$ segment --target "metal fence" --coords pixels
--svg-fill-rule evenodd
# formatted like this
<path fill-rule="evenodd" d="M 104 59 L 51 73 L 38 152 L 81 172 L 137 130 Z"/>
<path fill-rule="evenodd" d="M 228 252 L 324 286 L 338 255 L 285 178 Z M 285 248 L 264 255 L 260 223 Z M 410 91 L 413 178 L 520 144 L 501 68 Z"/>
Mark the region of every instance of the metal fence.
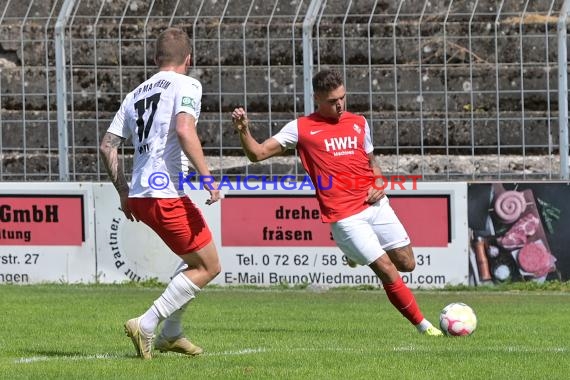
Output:
<path fill-rule="evenodd" d="M 303 174 L 295 154 L 270 160 L 267 164 L 249 164 L 243 156 L 229 113 L 236 105 L 246 105 L 259 140 L 269 137 L 288 121 L 313 109 L 309 77 L 323 67 L 337 68 L 345 75 L 349 110 L 365 114 L 372 128 L 375 150 L 386 173 L 419 173 L 429 180 L 484 179 L 568 179 L 567 20 L 570 0 L 429 0 L 220 0 L 118 0 L 0 0 L 0 181 L 107 180 L 98 152 L 98 144 L 122 98 L 140 82 L 154 73 L 152 41 L 164 27 L 175 26 L 185 29 L 193 39 L 193 75 L 202 81 L 204 93 L 199 131 L 211 166 L 217 174 Z M 125 147 L 124 155 L 127 168 L 133 148 Z"/>

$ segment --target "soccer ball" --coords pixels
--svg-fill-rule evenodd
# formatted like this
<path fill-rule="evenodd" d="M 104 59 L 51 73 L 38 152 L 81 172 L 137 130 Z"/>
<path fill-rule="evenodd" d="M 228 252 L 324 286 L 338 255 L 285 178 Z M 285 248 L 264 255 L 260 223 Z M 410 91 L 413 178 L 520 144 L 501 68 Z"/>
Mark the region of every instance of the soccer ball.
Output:
<path fill-rule="evenodd" d="M 467 336 L 473 333 L 477 325 L 477 318 L 473 309 L 464 303 L 456 302 L 448 305 L 440 312 L 440 326 L 442 331 L 449 336 Z"/>

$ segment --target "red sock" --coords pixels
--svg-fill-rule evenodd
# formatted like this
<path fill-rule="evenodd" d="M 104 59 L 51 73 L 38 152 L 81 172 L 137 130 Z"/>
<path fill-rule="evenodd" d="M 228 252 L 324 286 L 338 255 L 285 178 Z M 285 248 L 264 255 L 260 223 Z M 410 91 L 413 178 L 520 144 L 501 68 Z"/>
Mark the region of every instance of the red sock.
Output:
<path fill-rule="evenodd" d="M 418 306 L 414 296 L 408 287 L 404 283 L 400 277 L 393 283 L 384 283 L 383 286 L 389 300 L 398 310 L 398 311 L 414 325 L 419 324 L 424 318 Z"/>

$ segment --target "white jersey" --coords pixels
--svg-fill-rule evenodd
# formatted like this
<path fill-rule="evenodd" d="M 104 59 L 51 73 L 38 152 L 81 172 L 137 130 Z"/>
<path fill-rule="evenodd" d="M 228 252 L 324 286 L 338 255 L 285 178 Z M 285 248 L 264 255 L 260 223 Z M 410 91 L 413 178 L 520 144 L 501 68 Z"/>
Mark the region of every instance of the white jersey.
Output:
<path fill-rule="evenodd" d="M 135 150 L 133 166 L 133 174 L 130 186 L 129 197 L 175 198 L 185 194 L 179 183 L 179 175 L 185 176 L 189 167 L 189 162 L 181 148 L 176 131 L 176 114 L 185 112 L 193 116 L 197 122 L 200 114 L 202 90 L 201 83 L 196 79 L 170 71 L 160 71 L 144 82 L 126 96 L 107 131 L 123 138 L 131 138 Z"/>

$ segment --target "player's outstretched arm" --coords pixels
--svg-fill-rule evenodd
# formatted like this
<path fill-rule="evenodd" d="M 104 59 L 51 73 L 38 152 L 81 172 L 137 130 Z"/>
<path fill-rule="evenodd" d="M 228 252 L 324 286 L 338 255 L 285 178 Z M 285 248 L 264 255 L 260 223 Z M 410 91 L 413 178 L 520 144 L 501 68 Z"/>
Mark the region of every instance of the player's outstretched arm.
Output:
<path fill-rule="evenodd" d="M 232 113 L 232 119 L 234 127 L 239 133 L 241 145 L 246 155 L 250 161 L 255 162 L 262 161 L 266 159 L 282 153 L 284 150 L 283 146 L 274 138 L 270 138 L 259 144 L 251 134 L 249 127 L 249 121 L 246 113 L 244 109 L 238 106 Z"/>

